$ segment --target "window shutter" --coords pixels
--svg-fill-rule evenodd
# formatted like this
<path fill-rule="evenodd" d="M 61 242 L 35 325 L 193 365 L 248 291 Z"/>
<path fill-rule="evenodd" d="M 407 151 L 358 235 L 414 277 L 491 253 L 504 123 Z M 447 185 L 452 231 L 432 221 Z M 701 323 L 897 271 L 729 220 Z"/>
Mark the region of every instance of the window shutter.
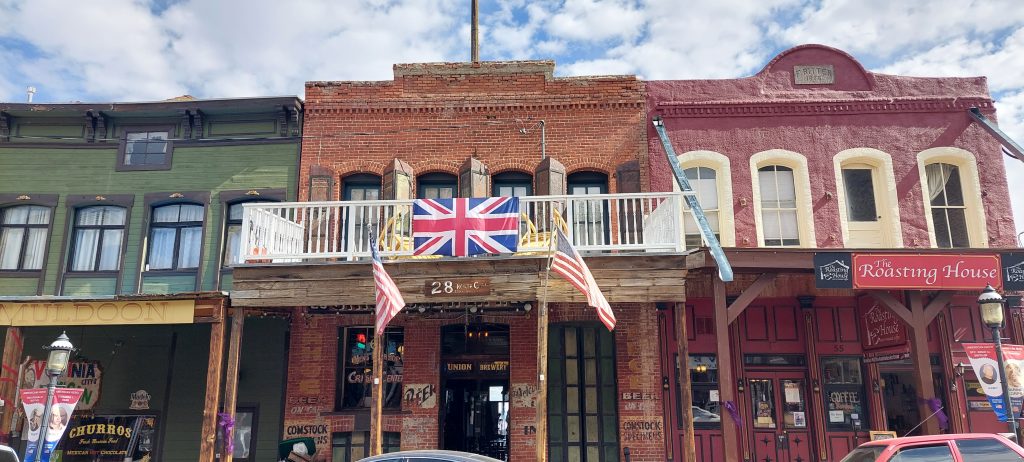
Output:
<path fill-rule="evenodd" d="M 564 166 L 554 158 L 548 157 L 541 161 L 535 169 L 536 195 L 566 195 L 566 171 Z"/>
<path fill-rule="evenodd" d="M 459 171 L 459 197 L 469 198 L 476 197 L 476 198 L 489 197 L 489 189 L 488 185 L 489 179 L 487 166 L 474 157 L 470 157 L 464 162 Z"/>
<path fill-rule="evenodd" d="M 414 170 L 408 163 L 396 158 L 390 166 L 383 172 L 382 199 L 389 200 L 413 199 L 413 186 Z"/>

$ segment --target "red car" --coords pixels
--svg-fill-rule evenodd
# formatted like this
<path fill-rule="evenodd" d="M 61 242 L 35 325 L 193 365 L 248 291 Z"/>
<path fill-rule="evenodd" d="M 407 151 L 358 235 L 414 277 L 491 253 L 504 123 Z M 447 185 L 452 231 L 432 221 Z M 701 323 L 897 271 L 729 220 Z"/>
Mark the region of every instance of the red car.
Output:
<path fill-rule="evenodd" d="M 842 462 L 1019 462 L 1024 462 L 1024 449 L 1005 437 L 995 434 L 980 434 L 954 434 L 897 438 L 874 441 L 862 444 L 842 459 Z"/>

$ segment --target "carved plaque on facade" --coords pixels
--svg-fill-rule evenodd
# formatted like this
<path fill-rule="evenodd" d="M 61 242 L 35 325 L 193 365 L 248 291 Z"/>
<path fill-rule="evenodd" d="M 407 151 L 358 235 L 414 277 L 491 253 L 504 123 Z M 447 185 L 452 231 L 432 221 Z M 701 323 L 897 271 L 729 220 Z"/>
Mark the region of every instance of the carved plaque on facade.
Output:
<path fill-rule="evenodd" d="M 831 84 L 835 83 L 834 67 L 831 65 L 812 65 L 808 66 L 794 66 L 794 72 L 795 84 L 800 85 L 810 85 Z"/>

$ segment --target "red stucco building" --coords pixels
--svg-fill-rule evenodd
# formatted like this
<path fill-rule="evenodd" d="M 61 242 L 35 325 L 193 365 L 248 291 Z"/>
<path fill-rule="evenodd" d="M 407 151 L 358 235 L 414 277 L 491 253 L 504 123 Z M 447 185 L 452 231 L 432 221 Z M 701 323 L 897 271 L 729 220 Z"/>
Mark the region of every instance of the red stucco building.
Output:
<path fill-rule="evenodd" d="M 669 375 L 674 385 L 666 397 L 670 408 L 693 407 L 697 460 L 807 461 L 839 459 L 854 446 L 869 439 L 869 430 L 919 434 L 946 431 L 998 431 L 1007 428 L 995 420 L 958 343 L 992 340 L 980 321 L 975 300 L 986 283 L 1003 284 L 1000 277 L 954 277 L 946 282 L 914 277 L 914 271 L 878 271 L 884 267 L 942 271 L 946 264 L 981 265 L 990 276 L 1015 263 L 1013 222 L 999 141 L 971 119 L 968 110 L 977 108 L 989 118 L 995 113 L 984 78 L 925 78 L 868 73 L 851 55 L 825 46 L 805 45 L 782 52 L 754 76 L 734 80 L 646 81 L 649 118 L 660 117 L 677 154 L 734 266 L 736 281 L 722 284 L 706 251 L 691 255 L 688 263 L 685 370 Z M 652 190 L 671 190 L 674 181 L 654 127 L 648 126 Z M 678 413 L 666 415 L 670 446 L 678 453 L 688 445 L 687 426 Z M 1011 340 L 1021 341 L 1019 297 L 1011 297 Z M 663 340 L 662 364 L 672 364 L 677 342 Z M 836 269 L 846 276 L 843 285 L 828 282 Z M 941 405 L 949 425 L 931 415 Z M 690 221 L 686 235 L 694 241 L 700 238 Z M 662 329 L 669 336 L 681 333 L 678 327 Z M 663 313 L 663 327 L 673 317 Z"/>

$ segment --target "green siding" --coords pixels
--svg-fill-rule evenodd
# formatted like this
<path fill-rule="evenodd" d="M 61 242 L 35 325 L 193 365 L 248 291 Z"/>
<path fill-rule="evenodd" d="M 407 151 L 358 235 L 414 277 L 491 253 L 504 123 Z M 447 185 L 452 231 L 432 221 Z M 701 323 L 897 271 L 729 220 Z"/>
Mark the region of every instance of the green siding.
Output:
<path fill-rule="evenodd" d="M 233 284 L 233 272 L 222 273 L 221 278 L 220 286 L 219 290 L 226 291 L 231 291 Z"/>
<path fill-rule="evenodd" d="M 195 276 L 189 275 L 176 275 L 174 276 L 144 276 L 141 293 L 152 294 L 165 294 L 185 292 L 195 292 Z"/>
<path fill-rule="evenodd" d="M 71 141 L 84 141 L 85 133 L 85 124 L 20 124 L 15 127 L 15 134 L 20 137 L 48 137 L 79 138 Z M 51 142 L 55 140 L 47 139 L 28 139 L 18 139 L 19 142 Z"/>
<path fill-rule="evenodd" d="M 286 189 L 286 200 L 295 200 L 299 146 L 297 142 L 293 144 L 260 144 L 225 146 L 178 146 L 173 150 L 172 171 L 132 172 L 116 172 L 117 143 L 99 143 L 97 148 L 58 149 L 54 148 L 6 148 L 0 145 L 0 164 L 5 172 L 5 177 L 15 179 L 0 184 L 0 192 L 27 193 L 56 193 L 61 195 L 54 215 L 43 294 L 56 294 L 57 277 L 65 236 L 70 232 L 67 220 L 66 200 L 68 195 L 133 194 L 135 199 L 130 217 L 121 289 L 121 293 L 134 293 L 139 282 L 137 276 L 142 266 L 140 249 L 145 241 L 143 224 L 148 213 L 144 206 L 144 195 L 148 192 L 186 192 L 207 191 L 211 193 L 204 236 L 202 290 L 216 290 L 216 273 L 219 269 L 221 240 L 224 229 L 219 192 L 227 190 L 272 189 Z M 168 286 L 168 290 L 179 290 L 177 286 Z M 194 285 L 184 291 L 194 291 Z"/>
<path fill-rule="evenodd" d="M 112 295 L 116 294 L 115 286 L 116 284 L 116 277 L 99 277 L 95 278 L 66 278 L 62 295 L 69 296 L 81 296 L 83 297 L 105 295 Z"/>
<path fill-rule="evenodd" d="M 277 444 L 283 434 L 281 426 L 284 401 L 283 377 L 287 376 L 286 361 L 286 342 L 288 322 L 282 319 L 262 318 L 251 318 L 246 320 L 244 329 L 240 365 L 239 392 L 237 400 L 238 405 L 258 405 L 258 417 L 255 449 L 257 461 L 270 461 L 277 460 Z"/>
<path fill-rule="evenodd" d="M 167 425 L 163 440 L 163 461 L 195 462 L 199 455 L 201 436 L 203 408 L 206 384 L 206 373 L 209 356 L 210 325 L 205 324 L 176 328 L 179 335 L 176 342 L 173 371 L 171 379 L 170 401 L 171 405 L 166 409 L 165 418 Z"/>
<path fill-rule="evenodd" d="M 267 120 L 228 122 L 213 121 L 209 125 L 208 135 L 212 137 L 226 137 L 242 135 L 255 135 L 259 134 L 268 135 L 275 135 L 277 130 L 277 125 L 276 121 L 272 119 Z"/>
<path fill-rule="evenodd" d="M 39 280 L 36 278 L 0 278 L 0 296 L 14 296 L 37 295 L 38 284 Z"/>

